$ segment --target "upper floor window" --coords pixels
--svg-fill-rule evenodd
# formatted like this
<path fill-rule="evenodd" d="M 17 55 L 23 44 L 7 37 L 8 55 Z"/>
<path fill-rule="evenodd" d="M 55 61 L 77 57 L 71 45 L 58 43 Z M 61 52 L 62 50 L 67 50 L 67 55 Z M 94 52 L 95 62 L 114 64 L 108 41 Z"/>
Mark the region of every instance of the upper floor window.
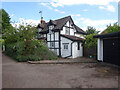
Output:
<path fill-rule="evenodd" d="M 39 28 L 38 28 L 38 33 L 43 29 Z"/>
<path fill-rule="evenodd" d="M 49 31 L 50 35 L 52 33 L 52 29 L 55 27 L 52 25 L 51 25 L 49 27 Z"/>
<path fill-rule="evenodd" d="M 65 34 L 70 35 L 70 31 L 68 27 L 66 27 L 65 32 Z"/>

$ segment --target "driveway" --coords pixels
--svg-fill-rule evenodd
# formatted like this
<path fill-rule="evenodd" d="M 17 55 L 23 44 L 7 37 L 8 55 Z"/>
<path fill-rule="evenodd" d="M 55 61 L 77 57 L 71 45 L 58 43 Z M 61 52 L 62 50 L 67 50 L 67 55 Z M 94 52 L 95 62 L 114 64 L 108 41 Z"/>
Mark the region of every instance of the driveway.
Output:
<path fill-rule="evenodd" d="M 3 71 L 2 75 L 3 73 L 2 79 L 3 77 L 3 85 L 2 83 L 3 88 L 118 88 L 118 69 L 113 67 L 107 66 L 97 63 L 88 63 L 70 64 L 35 64 L 23 63 L 17 62 L 10 58 L 4 55 L 3 56 L 3 66 L 2 64 Z"/>

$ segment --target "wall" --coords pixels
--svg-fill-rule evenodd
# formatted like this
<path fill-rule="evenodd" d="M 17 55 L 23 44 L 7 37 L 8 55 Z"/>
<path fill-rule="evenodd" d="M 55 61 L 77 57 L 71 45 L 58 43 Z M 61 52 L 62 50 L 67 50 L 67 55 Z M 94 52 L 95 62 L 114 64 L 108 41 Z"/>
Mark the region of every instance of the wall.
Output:
<path fill-rule="evenodd" d="M 97 48 L 98 52 L 97 50 L 98 57 L 96 58 L 100 61 L 103 61 L 103 40 L 99 38 L 98 39 L 97 44 Z"/>
<path fill-rule="evenodd" d="M 72 41 L 66 38 L 62 37 L 61 38 L 61 55 L 62 57 L 66 57 L 71 55 L 71 45 Z M 69 43 L 68 48 L 68 50 L 64 50 L 63 43 Z"/>
<path fill-rule="evenodd" d="M 49 49 L 54 52 L 58 55 L 59 55 L 59 32 L 54 32 L 51 34 L 48 33 L 47 36 L 47 44 Z M 54 43 L 54 47 L 51 47 L 51 43 Z"/>
<path fill-rule="evenodd" d="M 75 36 L 85 39 L 86 38 L 82 35 L 84 34 L 81 34 L 75 33 Z"/>
<path fill-rule="evenodd" d="M 88 48 L 84 46 L 83 49 L 83 56 L 88 57 L 90 57 L 92 55 L 94 59 L 97 59 L 97 47 L 92 47 Z"/>
<path fill-rule="evenodd" d="M 74 42 L 72 46 L 73 50 L 72 51 L 73 55 L 72 58 L 75 58 L 83 56 L 83 47 L 81 42 L 80 45 L 80 50 L 78 50 L 78 46 L 77 42 Z"/>
<path fill-rule="evenodd" d="M 62 31 L 61 29 L 61 34 L 67 34 L 65 33 L 66 27 L 66 26 L 69 27 L 71 27 L 73 28 L 70 28 L 70 35 L 74 35 L 74 33 L 76 30 L 75 31 L 74 27 L 72 27 L 72 26 L 72 22 L 70 21 L 68 21 L 64 26 Z"/>

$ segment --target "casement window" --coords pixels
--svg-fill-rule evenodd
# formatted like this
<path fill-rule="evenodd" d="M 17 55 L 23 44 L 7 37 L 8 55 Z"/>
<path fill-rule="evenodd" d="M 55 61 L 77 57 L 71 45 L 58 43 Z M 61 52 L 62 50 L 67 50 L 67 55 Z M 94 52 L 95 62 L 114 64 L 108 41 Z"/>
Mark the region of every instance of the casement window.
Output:
<path fill-rule="evenodd" d="M 53 48 L 54 48 L 54 42 L 51 42 L 50 47 Z"/>
<path fill-rule="evenodd" d="M 65 28 L 65 33 L 66 35 L 70 35 L 70 31 L 68 27 Z"/>
<path fill-rule="evenodd" d="M 54 49 L 54 52 L 57 56 L 57 49 Z"/>
<path fill-rule="evenodd" d="M 68 44 L 66 43 L 63 44 L 63 49 L 66 50 L 68 50 Z"/>
<path fill-rule="evenodd" d="M 80 42 L 76 43 L 78 44 L 78 50 L 80 50 Z"/>
<path fill-rule="evenodd" d="M 55 27 L 52 25 L 51 25 L 49 27 L 49 31 L 50 35 L 52 33 L 52 29 Z"/>

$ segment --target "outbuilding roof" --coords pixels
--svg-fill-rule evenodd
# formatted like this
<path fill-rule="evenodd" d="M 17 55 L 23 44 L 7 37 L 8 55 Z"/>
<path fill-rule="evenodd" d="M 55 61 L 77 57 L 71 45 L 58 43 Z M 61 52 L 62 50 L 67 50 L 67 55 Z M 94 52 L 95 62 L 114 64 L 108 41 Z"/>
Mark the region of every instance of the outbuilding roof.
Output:
<path fill-rule="evenodd" d="M 83 41 L 85 39 L 81 38 L 80 38 L 76 36 L 71 35 L 67 35 L 61 34 L 61 36 L 62 36 L 69 39 L 73 41 Z"/>
<path fill-rule="evenodd" d="M 99 35 L 93 36 L 93 38 L 105 38 L 116 37 L 120 37 L 120 32 L 113 32 L 115 33 L 110 33 Z"/>

